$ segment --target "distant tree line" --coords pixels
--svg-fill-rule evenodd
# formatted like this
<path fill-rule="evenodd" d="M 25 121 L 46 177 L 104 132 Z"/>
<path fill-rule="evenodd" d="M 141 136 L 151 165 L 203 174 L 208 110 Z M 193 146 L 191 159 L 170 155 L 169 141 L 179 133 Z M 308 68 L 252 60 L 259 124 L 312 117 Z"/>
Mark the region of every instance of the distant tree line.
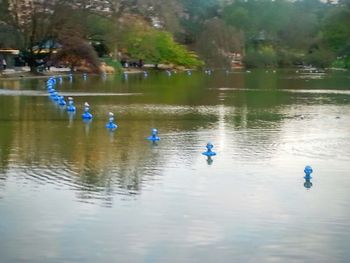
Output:
<path fill-rule="evenodd" d="M 300 0 L 294 1 L 280 0 L 141 0 L 62 0 L 40 1 L 2 0 L 0 4 L 0 47 L 20 48 L 28 64 L 35 70 L 37 57 L 44 52 L 51 60 L 64 61 L 72 67 L 84 63 L 97 70 L 98 66 L 98 57 L 108 57 L 116 60 L 124 57 L 157 64 L 164 63 L 187 67 L 196 67 L 205 65 L 218 67 L 231 66 L 232 54 L 241 54 L 244 64 L 248 67 L 285 67 L 303 64 L 310 64 L 321 67 L 350 67 L 350 0 L 340 0 L 334 3 L 315 0 Z M 53 54 L 58 42 L 60 46 L 58 53 Z M 25 11 L 23 6 L 25 2 L 30 4 Z"/>

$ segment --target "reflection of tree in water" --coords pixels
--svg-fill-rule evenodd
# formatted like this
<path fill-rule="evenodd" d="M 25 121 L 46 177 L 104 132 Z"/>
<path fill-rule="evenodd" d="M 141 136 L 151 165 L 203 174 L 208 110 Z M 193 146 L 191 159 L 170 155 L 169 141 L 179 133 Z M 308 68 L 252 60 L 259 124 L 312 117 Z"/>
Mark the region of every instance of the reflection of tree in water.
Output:
<path fill-rule="evenodd" d="M 4 122 L 2 122 L 0 117 L 0 189 L 5 187 L 5 183 L 7 178 L 7 172 L 12 145 L 13 139 L 13 127 L 12 122 L 8 121 Z M 5 116 L 9 116 L 11 111 L 10 111 L 13 101 L 6 98 L 7 97 L 1 97 L 0 95 L 0 112 Z M 1 194 L 0 197 L 1 199 Z"/>
<path fill-rule="evenodd" d="M 116 131 L 113 140 L 100 122 L 93 121 L 90 132 L 85 134 L 84 123 L 76 119 L 72 125 L 67 125 L 67 120 L 57 121 L 32 121 L 39 118 L 37 112 L 43 109 L 42 103 L 36 103 L 41 98 L 36 98 L 29 103 L 25 100 L 19 100 L 17 104 L 9 105 L 10 111 L 19 112 L 21 121 L 15 122 L 8 122 L 14 125 L 0 130 L 3 134 L 1 142 L 6 144 L 11 141 L 10 135 L 13 136 L 14 145 L 4 145 L 1 149 L 8 149 L 7 153 L 2 150 L 1 154 L 2 168 L 6 167 L 10 148 L 20 149 L 13 158 L 12 162 L 19 165 L 24 164 L 25 168 L 36 176 L 43 177 L 41 181 L 49 181 L 61 187 L 67 187 L 66 180 L 73 185 L 73 189 L 77 190 L 77 197 L 81 200 L 101 200 L 107 205 L 112 203 L 113 196 L 118 195 L 127 196 L 134 196 L 140 194 L 144 184 L 150 185 L 156 176 L 162 176 L 162 170 L 167 162 L 168 158 L 180 158 L 181 163 L 191 165 L 197 154 L 189 148 L 185 159 L 177 155 L 186 146 L 195 145 L 198 139 L 193 132 L 208 125 L 206 116 L 202 116 L 202 112 L 192 109 L 184 115 L 180 113 L 173 121 L 174 112 L 169 111 L 161 118 L 149 121 L 150 116 L 141 116 L 143 120 L 128 121 L 123 123 L 122 128 Z M 163 137 L 158 146 L 153 146 L 145 139 L 154 123 L 157 123 Z M 49 171 L 50 175 L 45 174 L 45 170 Z"/>
<path fill-rule="evenodd" d="M 245 158 L 250 158 L 254 156 L 261 160 L 270 158 L 278 144 L 279 138 L 281 134 L 281 128 L 284 123 L 286 116 L 283 108 L 266 105 L 266 107 L 248 104 L 245 105 L 238 108 L 233 108 L 231 114 L 226 114 L 226 123 L 234 127 L 236 132 L 234 138 L 234 144 L 237 151 L 243 151 L 240 153 L 237 152 L 237 156 L 241 156 Z"/>
<path fill-rule="evenodd" d="M 21 120 L 17 122 L 10 121 L 11 126 L 5 131 L 13 137 L 13 144 L 7 148 L 20 149 L 13 157 L 11 161 L 18 166 L 22 165 L 34 173 L 40 171 L 35 175 L 44 177 L 41 182 L 51 182 L 63 189 L 67 188 L 75 190 L 78 200 L 89 202 L 95 202 L 99 200 L 106 206 L 112 205 L 113 199 L 116 195 L 134 197 L 140 194 L 144 187 L 151 185 L 158 177 L 162 176 L 170 159 L 173 165 L 178 160 L 181 165 L 191 166 L 199 154 L 192 148 L 200 142 L 196 131 L 206 129 L 218 121 L 217 113 L 206 110 L 206 106 L 195 106 L 192 102 L 198 100 L 197 103 L 205 105 L 205 101 L 210 101 L 209 105 L 214 105 L 216 98 L 212 99 L 212 92 L 206 92 L 198 83 L 195 76 L 189 81 L 190 76 L 178 74 L 174 79 L 174 84 L 178 89 L 168 89 L 161 91 L 169 81 L 166 77 L 160 81 L 160 85 L 151 91 L 158 91 L 162 95 L 155 98 L 145 97 L 105 97 L 89 98 L 97 117 L 92 123 L 88 134 L 84 133 L 85 125 L 78 117 L 69 125 L 67 114 L 61 114 L 46 97 L 16 97 L 8 99 L 7 112 L 2 111 L 0 115 L 14 113 L 13 120 Z M 116 104 L 116 100 L 122 102 L 120 107 L 125 107 L 125 111 L 117 114 L 117 121 L 120 127 L 114 134 L 113 141 L 98 117 L 109 108 Z M 152 146 L 145 138 L 149 135 L 150 129 L 155 126 L 159 129 L 162 140 L 158 146 Z M 132 108 L 135 101 L 145 103 L 142 99 L 148 101 L 156 101 L 158 114 L 153 111 L 144 112 L 144 107 L 150 104 L 137 104 L 137 112 Z M 85 98 L 77 98 L 77 105 Z M 1 156 L 2 160 L 8 160 L 8 152 L 5 158 Z M 46 170 L 51 176 L 45 175 Z M 32 178 L 32 184 L 37 182 Z"/>
<path fill-rule="evenodd" d="M 88 166 L 81 173 L 76 179 L 75 177 L 76 191 L 77 189 L 76 195 L 78 199 L 84 202 L 90 202 L 94 203 L 97 200 L 101 201 L 104 206 L 111 207 L 113 203 L 114 190 L 113 187 L 112 178 L 108 176 L 108 174 L 104 172 L 99 172 L 96 167 Z"/>

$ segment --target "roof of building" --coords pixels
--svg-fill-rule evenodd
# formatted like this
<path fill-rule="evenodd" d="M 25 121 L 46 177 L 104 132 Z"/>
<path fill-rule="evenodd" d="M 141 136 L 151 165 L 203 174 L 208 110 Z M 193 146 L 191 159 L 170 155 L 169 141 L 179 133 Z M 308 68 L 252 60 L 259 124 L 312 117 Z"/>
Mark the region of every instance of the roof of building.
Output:
<path fill-rule="evenodd" d="M 0 53 L 5 53 L 14 55 L 18 55 L 20 52 L 20 50 L 14 49 L 12 49 L 0 48 Z"/>

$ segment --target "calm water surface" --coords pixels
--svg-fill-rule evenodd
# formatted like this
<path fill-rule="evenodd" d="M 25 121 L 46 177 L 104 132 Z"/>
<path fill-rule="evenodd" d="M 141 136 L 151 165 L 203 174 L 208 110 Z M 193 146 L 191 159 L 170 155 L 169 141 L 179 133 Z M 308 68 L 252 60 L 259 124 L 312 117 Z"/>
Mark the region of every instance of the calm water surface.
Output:
<path fill-rule="evenodd" d="M 75 116 L 70 116 L 47 97 L 43 79 L 0 81 L 0 263 L 25 262 L 31 263 L 72 262 L 96 263 L 125 262 L 324 262 L 349 262 L 350 258 L 350 78 L 349 72 L 318 74 L 296 74 L 291 71 L 242 73 L 218 71 L 209 76 L 197 71 L 191 77 L 182 72 L 169 77 L 164 73 L 151 73 L 147 79 L 140 75 L 130 75 L 126 81 L 122 76 L 89 76 L 87 81 L 76 75 L 72 83 L 65 78 L 59 89 L 62 94 L 74 97 L 78 111 Z M 94 119 L 91 124 L 81 121 L 82 105 L 86 100 L 90 103 Z M 115 112 L 119 129 L 112 134 L 105 129 L 109 111 Z M 158 128 L 161 141 L 154 146 L 145 139 L 153 127 Z M 201 154 L 209 140 L 218 154 L 211 161 Z M 303 168 L 308 164 L 312 165 L 314 172 L 312 182 L 304 182 Z"/>

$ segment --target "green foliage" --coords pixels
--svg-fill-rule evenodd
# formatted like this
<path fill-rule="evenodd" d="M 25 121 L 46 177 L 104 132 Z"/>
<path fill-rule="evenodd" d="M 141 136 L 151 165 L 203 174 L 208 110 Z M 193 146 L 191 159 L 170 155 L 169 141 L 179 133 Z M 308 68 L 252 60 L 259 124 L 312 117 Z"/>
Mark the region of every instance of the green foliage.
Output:
<path fill-rule="evenodd" d="M 117 40 L 117 31 L 116 24 L 109 17 L 105 17 L 93 14 L 89 14 L 86 18 L 86 23 L 84 24 L 85 30 L 84 30 L 87 37 L 92 43 L 95 49 L 98 53 L 100 57 L 106 55 L 115 48 Z"/>
<path fill-rule="evenodd" d="M 245 46 L 247 51 L 247 55 L 245 59 L 248 66 L 253 67 L 260 67 L 273 66 L 277 64 L 280 66 L 288 66 L 298 63 L 312 63 L 315 65 L 325 66 L 329 64 L 333 56 L 332 52 L 324 46 L 326 45 L 334 51 L 344 49 L 349 42 L 350 22 L 349 10 L 342 6 L 337 5 L 335 6 L 326 4 L 316 0 L 306 0 L 294 1 L 281 0 L 277 1 L 265 0 L 255 0 L 247 1 L 239 0 L 228 6 L 223 12 L 223 19 L 229 24 L 243 30 L 247 41 Z M 261 49 L 259 45 L 269 45 L 275 53 Z M 321 21 L 327 17 L 324 25 Z"/>
<path fill-rule="evenodd" d="M 322 49 L 318 49 L 320 50 L 314 50 L 310 53 L 305 56 L 304 60 L 306 64 L 308 64 L 319 67 L 324 68 L 325 68 L 331 65 L 334 60 L 334 55 L 331 51 Z"/>
<path fill-rule="evenodd" d="M 334 10 L 325 20 L 325 25 L 323 29 L 323 37 L 326 43 L 333 51 L 337 52 L 341 52 L 344 47 L 349 44 L 350 40 L 350 9 L 346 9 L 339 7 Z"/>
<path fill-rule="evenodd" d="M 335 68 L 348 68 L 349 70 L 350 66 L 350 57 L 348 56 L 344 57 L 341 57 L 337 59 L 334 61 L 333 62 L 331 66 Z"/>
<path fill-rule="evenodd" d="M 268 32 L 270 36 L 276 37 L 279 31 L 283 30 L 287 26 L 290 21 L 290 16 L 293 10 L 292 2 L 282 0 L 280 1 L 262 0 L 257 1 L 238 1 L 225 8 L 223 12 L 223 19 L 229 24 L 237 28 L 244 30 L 248 38 L 252 38 L 262 31 Z"/>
<path fill-rule="evenodd" d="M 105 63 L 106 63 L 106 65 L 113 67 L 115 70 L 120 71 L 121 71 L 122 67 L 121 63 L 117 60 L 114 59 L 110 57 L 101 57 L 103 58 L 99 58 Z"/>
<path fill-rule="evenodd" d="M 200 66 L 204 63 L 198 59 L 195 53 L 188 51 L 185 46 L 180 45 L 174 41 L 173 37 L 170 33 L 152 28 L 136 22 L 128 26 L 125 31 L 122 31 L 123 37 L 120 43 L 121 47 L 125 49 L 131 58 L 136 59 L 141 59 L 147 62 L 159 64 L 160 63 L 174 64 L 189 67 L 196 67 Z"/>
<path fill-rule="evenodd" d="M 276 67 L 277 65 L 277 56 L 275 50 L 270 46 L 264 46 L 266 47 L 262 47 L 257 50 L 252 49 L 247 51 L 247 53 L 244 59 L 244 61 L 247 67 L 255 68 L 258 67 L 262 68 L 263 67 Z"/>
<path fill-rule="evenodd" d="M 100 57 L 113 54 L 115 58 L 119 50 L 128 54 L 131 59 L 142 59 L 147 62 L 156 63 L 166 63 L 191 67 L 202 66 L 203 62 L 192 52 L 176 41 L 189 46 L 199 54 L 208 65 L 219 66 L 231 64 L 231 53 L 246 54 L 245 61 L 249 67 L 261 67 L 290 66 L 296 63 L 310 63 L 326 67 L 335 56 L 341 57 L 337 65 L 349 66 L 348 59 L 350 55 L 350 0 L 339 0 L 335 6 L 324 1 L 311 0 L 168 0 L 166 4 L 162 0 L 112 1 L 102 1 L 112 11 L 108 14 L 98 11 L 102 4 L 97 1 L 75 0 L 33 1 L 33 5 L 23 12 L 22 8 L 9 10 L 9 0 L 0 0 L 0 46 L 18 47 L 29 54 L 29 62 L 34 60 L 34 53 L 32 47 L 49 39 L 58 39 L 67 28 L 72 28 L 94 47 Z M 164 28 L 156 30 L 152 25 L 152 19 L 159 19 Z"/>
<path fill-rule="evenodd" d="M 294 50 L 284 49 L 280 49 L 276 51 L 277 57 L 277 62 L 279 67 L 290 67 L 299 64 L 301 64 L 303 60 L 303 54 L 295 51 Z"/>
<path fill-rule="evenodd" d="M 203 29 L 201 33 L 195 46 L 196 50 L 201 56 L 205 61 L 207 65 L 217 67 L 226 67 L 231 65 L 232 61 L 232 56 L 234 53 L 238 53 L 242 54 L 244 49 L 244 40 L 243 33 L 235 28 L 226 24 L 222 19 L 214 18 L 209 20 L 203 25 Z M 212 41 L 208 41 L 209 38 Z"/>

